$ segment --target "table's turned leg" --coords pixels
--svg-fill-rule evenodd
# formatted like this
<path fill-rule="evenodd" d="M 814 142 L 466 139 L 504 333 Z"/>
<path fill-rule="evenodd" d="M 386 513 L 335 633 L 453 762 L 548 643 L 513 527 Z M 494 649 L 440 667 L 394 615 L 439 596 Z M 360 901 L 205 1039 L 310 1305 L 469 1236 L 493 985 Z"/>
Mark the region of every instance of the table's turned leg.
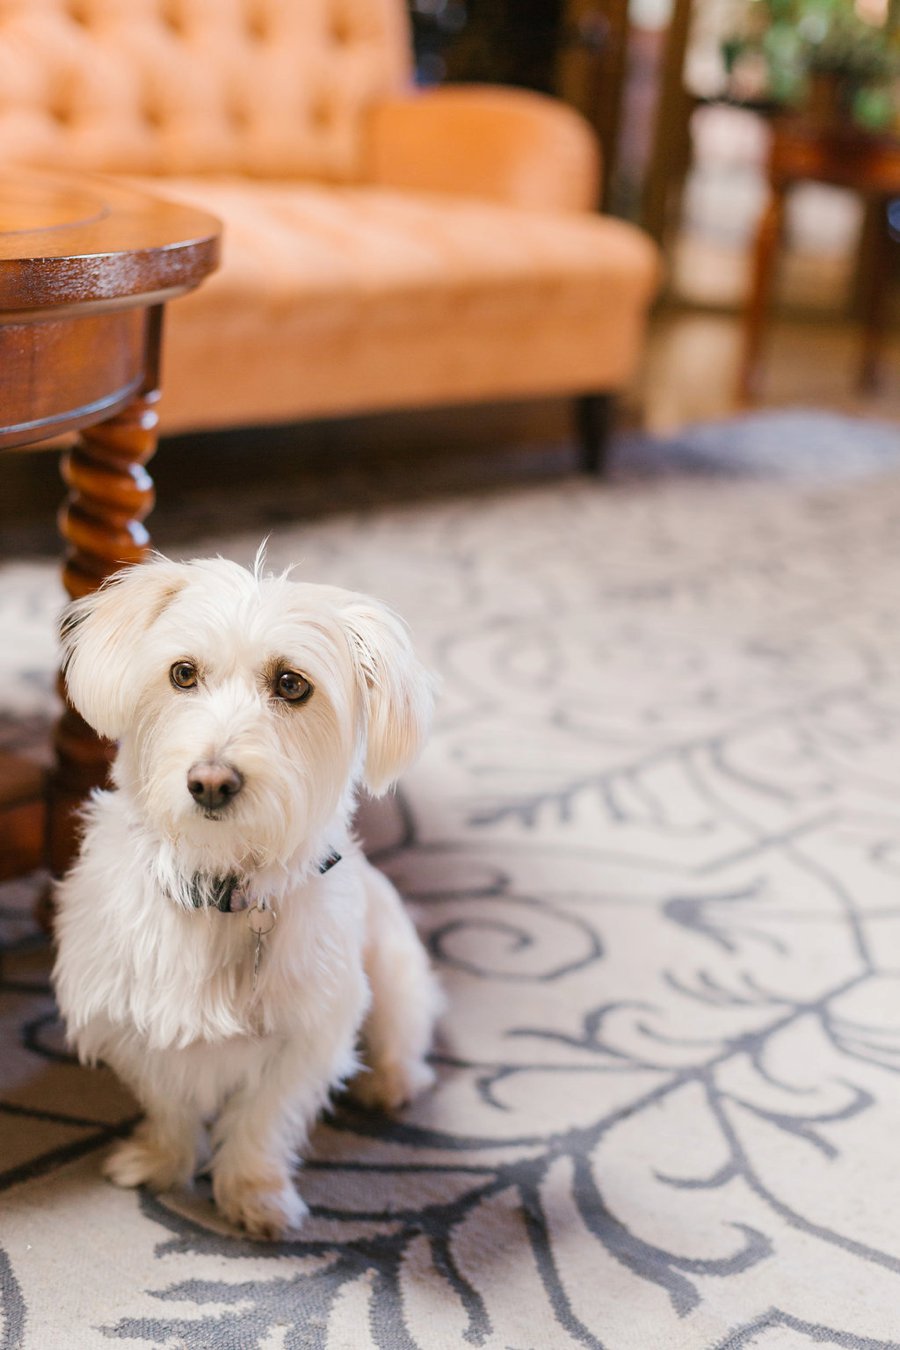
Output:
<path fill-rule="evenodd" d="M 62 472 L 70 491 L 59 517 L 60 530 L 69 546 L 63 569 L 64 586 L 70 597 L 78 598 L 96 589 L 105 578 L 124 565 L 142 561 L 149 549 L 149 536 L 142 522 L 154 503 L 153 483 L 145 467 L 157 447 L 157 390 L 146 391 L 111 419 L 82 432 L 77 446 L 63 459 Z M 54 875 L 62 875 L 77 849 L 77 810 L 91 789 L 105 782 L 114 747 L 98 738 L 77 713 L 67 705 L 58 722 L 54 738 L 55 762 L 48 780 L 47 862 Z"/>
<path fill-rule="evenodd" d="M 747 402 L 755 398 L 759 391 L 761 354 L 763 331 L 770 299 L 775 265 L 783 227 L 785 194 L 785 187 L 774 185 L 759 224 L 754 247 L 750 287 L 744 317 L 743 348 L 737 388 L 738 401 Z"/>

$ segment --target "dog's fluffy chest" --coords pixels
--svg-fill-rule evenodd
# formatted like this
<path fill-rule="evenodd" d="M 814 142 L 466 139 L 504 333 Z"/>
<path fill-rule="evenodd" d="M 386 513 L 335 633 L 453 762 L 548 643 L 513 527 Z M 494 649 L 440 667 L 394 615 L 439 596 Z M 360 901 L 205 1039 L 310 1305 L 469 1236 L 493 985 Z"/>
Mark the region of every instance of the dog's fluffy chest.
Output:
<path fill-rule="evenodd" d="M 352 856 L 324 876 L 318 876 L 277 898 L 275 926 L 260 942 L 258 978 L 254 989 L 254 969 L 257 940 L 246 911 L 223 914 L 213 910 L 187 910 L 172 901 L 154 872 L 118 794 L 102 794 L 92 806 L 83 856 L 61 888 L 59 922 L 64 929 L 67 958 L 57 977 L 59 1000 L 77 1042 L 93 1022 L 132 1031 L 150 1048 L 182 1047 L 199 1042 L 222 1043 L 230 1038 L 274 1034 L 313 1034 L 331 1006 L 353 988 L 362 1005 L 361 893 Z M 106 863 L 111 855 L 120 860 L 112 888 Z"/>

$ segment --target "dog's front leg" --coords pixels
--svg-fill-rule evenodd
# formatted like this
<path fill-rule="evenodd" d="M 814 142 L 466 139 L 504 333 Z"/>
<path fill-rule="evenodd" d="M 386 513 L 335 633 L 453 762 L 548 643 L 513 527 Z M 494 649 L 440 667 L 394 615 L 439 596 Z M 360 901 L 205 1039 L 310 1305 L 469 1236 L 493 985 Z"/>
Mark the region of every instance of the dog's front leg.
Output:
<path fill-rule="evenodd" d="M 123 1187 L 149 1186 L 152 1190 L 161 1191 L 188 1184 L 192 1180 L 202 1126 L 199 1114 L 195 1108 L 161 1097 L 150 1098 L 143 1082 L 138 1088 L 146 1112 L 145 1119 L 135 1128 L 130 1137 L 117 1144 L 105 1160 L 103 1170 L 108 1179 Z"/>
<path fill-rule="evenodd" d="M 229 1098 L 214 1128 L 212 1172 L 214 1200 L 227 1220 L 246 1229 L 252 1236 L 278 1240 L 298 1231 L 308 1211 L 293 1183 L 292 1176 L 302 1146 L 315 1119 L 327 1099 L 330 1077 L 328 1070 L 310 1063 L 312 1057 L 290 1042 L 268 1056 L 259 1070 Z"/>

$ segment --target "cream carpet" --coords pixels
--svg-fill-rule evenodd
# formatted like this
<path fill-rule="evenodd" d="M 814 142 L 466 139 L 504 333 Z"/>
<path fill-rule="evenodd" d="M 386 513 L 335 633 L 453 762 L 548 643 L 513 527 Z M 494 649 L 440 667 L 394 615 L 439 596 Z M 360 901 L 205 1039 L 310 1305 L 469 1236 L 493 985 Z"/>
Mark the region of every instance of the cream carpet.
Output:
<path fill-rule="evenodd" d="M 664 446 L 626 445 L 610 486 L 567 479 L 277 526 L 269 551 L 274 565 L 301 559 L 305 576 L 373 591 L 401 609 L 445 686 L 430 748 L 395 798 L 362 811 L 370 851 L 410 898 L 449 995 L 433 1093 L 394 1121 L 339 1103 L 318 1130 L 300 1185 L 313 1213 L 300 1241 L 271 1248 L 225 1232 L 204 1189 L 160 1198 L 113 1189 L 98 1173 L 104 1145 L 134 1117 L 134 1105 L 106 1073 L 81 1070 L 66 1055 L 47 982 L 48 954 L 27 917 L 33 888 L 23 882 L 0 891 L 3 950 L 0 1049 L 0 1344 L 3 1350 L 99 1350 L 110 1343 L 205 1350 L 569 1350 L 804 1350 L 814 1345 L 880 1350 L 900 1343 L 900 430 L 796 413 L 701 430 Z M 51 560 L 0 567 L 0 728 L 6 744 L 38 742 L 48 717 L 57 575 Z M 266 504 L 238 503 L 247 528 L 179 550 L 250 558 L 266 525 Z"/>

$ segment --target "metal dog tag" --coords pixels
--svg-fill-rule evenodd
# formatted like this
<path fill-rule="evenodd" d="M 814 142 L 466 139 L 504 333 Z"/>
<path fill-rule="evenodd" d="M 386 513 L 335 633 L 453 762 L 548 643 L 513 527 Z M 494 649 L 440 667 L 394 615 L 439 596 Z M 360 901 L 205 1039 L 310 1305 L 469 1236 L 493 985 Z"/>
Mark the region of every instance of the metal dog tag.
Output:
<path fill-rule="evenodd" d="M 252 990 L 256 992 L 262 946 L 262 939 L 274 928 L 277 918 L 275 911 L 262 904 L 256 904 L 248 912 L 248 924 L 252 933 L 256 935 L 252 986 Z"/>

